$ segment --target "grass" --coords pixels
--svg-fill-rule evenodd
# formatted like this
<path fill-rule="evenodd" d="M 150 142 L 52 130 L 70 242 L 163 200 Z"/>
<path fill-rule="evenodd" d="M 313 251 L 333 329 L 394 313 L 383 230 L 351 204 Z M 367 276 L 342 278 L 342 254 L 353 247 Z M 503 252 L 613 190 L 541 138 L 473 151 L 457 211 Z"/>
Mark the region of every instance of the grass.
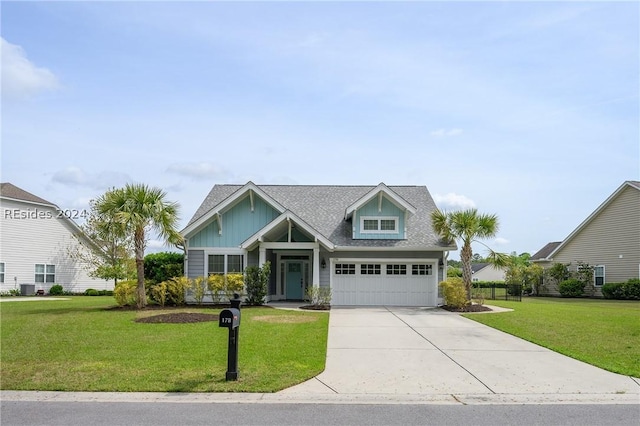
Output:
<path fill-rule="evenodd" d="M 587 299 L 539 298 L 523 297 L 522 302 L 487 300 L 486 304 L 514 309 L 513 312 L 485 315 L 464 315 L 471 319 L 522 338 L 560 353 L 613 372 L 640 378 L 640 303 L 636 301 L 622 301 Z"/>
<path fill-rule="evenodd" d="M 112 297 L 74 297 L 69 301 L 11 302 L 1 304 L 0 354 L 1 364 L 0 388 L 7 390 L 110 391 L 203 392 L 274 392 L 309 379 L 324 370 L 329 316 L 326 312 L 309 312 L 287 311 L 261 307 L 243 309 L 239 340 L 239 381 L 226 383 L 228 329 L 219 328 L 217 321 L 187 324 L 152 324 L 135 322 L 136 316 L 149 315 L 149 311 L 139 312 L 108 308 L 116 304 Z M 219 313 L 219 309 L 189 308 L 192 312 Z"/>

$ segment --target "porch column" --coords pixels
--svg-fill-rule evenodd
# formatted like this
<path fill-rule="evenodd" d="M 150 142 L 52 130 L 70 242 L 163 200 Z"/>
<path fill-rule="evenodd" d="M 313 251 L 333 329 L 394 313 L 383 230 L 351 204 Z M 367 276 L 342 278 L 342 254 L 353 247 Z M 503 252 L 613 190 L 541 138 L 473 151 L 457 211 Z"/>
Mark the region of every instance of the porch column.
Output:
<path fill-rule="evenodd" d="M 262 267 L 266 261 L 266 247 L 265 249 L 262 245 L 262 243 L 259 248 L 259 267 Z"/>
<path fill-rule="evenodd" d="M 319 246 L 316 245 L 313 250 L 313 274 L 312 283 L 314 287 L 319 287 L 320 273 L 320 263 Z"/>

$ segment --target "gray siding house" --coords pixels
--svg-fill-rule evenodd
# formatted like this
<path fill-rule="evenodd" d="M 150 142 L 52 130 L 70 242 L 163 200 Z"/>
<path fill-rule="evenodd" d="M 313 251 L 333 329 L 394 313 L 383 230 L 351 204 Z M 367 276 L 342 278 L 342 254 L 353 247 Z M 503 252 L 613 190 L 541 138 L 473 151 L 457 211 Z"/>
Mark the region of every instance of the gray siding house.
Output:
<path fill-rule="evenodd" d="M 382 183 L 377 186 L 259 185 L 249 182 L 244 185 L 215 185 L 182 232 L 186 239 L 187 256 L 185 262 L 185 274 L 190 277 L 239 272 L 249 265 L 261 265 L 267 261 L 272 264 L 267 300 L 302 300 L 309 286 L 330 287 L 332 292 L 332 305 L 371 305 L 436 306 L 443 302 L 438 293 L 438 282 L 442 279 L 448 253 L 458 247 L 442 244 L 431 227 L 430 214 L 437 207 L 425 186 L 388 186 Z"/>
<path fill-rule="evenodd" d="M 570 264 L 570 269 L 575 270 L 579 261 L 595 267 L 595 275 L 593 285 L 587 291 L 594 296 L 602 296 L 601 287 L 606 282 L 622 282 L 640 276 L 640 181 L 626 181 L 609 197 L 563 241 L 550 243 L 532 256 L 532 260 L 547 269 L 554 263 Z M 556 286 L 546 282 L 544 293 L 551 295 L 559 294 Z"/>

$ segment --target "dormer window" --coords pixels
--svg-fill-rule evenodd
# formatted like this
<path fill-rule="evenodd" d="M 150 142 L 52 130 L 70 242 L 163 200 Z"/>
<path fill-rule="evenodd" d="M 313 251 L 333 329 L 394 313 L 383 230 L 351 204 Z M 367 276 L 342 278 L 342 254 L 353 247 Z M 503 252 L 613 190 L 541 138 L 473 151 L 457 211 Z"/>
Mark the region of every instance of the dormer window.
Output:
<path fill-rule="evenodd" d="M 382 217 L 362 216 L 360 225 L 361 233 L 393 234 L 398 234 L 398 224 L 399 220 L 398 217 Z"/>

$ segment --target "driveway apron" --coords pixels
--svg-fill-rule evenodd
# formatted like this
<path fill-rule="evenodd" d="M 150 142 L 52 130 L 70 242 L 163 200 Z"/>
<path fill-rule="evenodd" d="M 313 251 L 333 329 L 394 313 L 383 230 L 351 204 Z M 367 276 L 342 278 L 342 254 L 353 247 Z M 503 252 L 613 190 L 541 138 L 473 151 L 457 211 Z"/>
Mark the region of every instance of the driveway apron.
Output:
<path fill-rule="evenodd" d="M 332 308 L 330 315 L 327 361 L 325 371 L 315 378 L 279 393 L 292 394 L 389 395 L 423 395 L 548 395 L 552 396 L 569 395 L 625 395 L 627 400 L 640 400 L 640 381 L 630 377 L 614 374 L 568 357 L 452 313 L 438 309 L 381 307 L 360 308 Z"/>

